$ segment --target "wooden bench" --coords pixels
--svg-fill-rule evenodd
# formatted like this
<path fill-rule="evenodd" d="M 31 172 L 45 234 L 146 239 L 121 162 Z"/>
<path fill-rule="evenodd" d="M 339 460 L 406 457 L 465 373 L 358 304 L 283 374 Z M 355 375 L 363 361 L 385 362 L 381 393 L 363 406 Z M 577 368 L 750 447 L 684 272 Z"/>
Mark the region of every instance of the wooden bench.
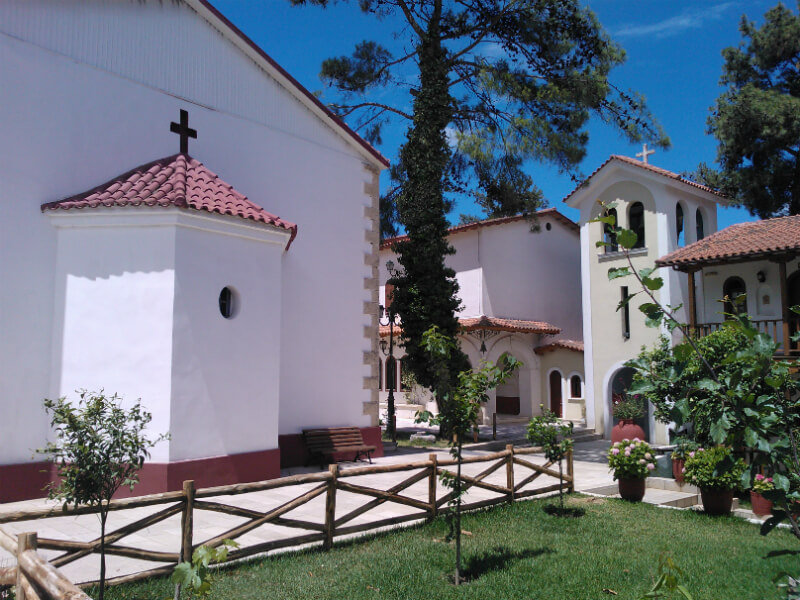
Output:
<path fill-rule="evenodd" d="M 358 460 L 364 455 L 372 463 L 370 454 L 376 450 L 375 446 L 365 445 L 360 429 L 356 427 L 339 427 L 337 428 L 324 428 L 303 430 L 303 435 L 306 447 L 309 454 L 309 463 L 315 457 L 319 457 L 321 465 L 332 462 L 334 454 L 343 453 L 355 453 L 354 460 Z"/>

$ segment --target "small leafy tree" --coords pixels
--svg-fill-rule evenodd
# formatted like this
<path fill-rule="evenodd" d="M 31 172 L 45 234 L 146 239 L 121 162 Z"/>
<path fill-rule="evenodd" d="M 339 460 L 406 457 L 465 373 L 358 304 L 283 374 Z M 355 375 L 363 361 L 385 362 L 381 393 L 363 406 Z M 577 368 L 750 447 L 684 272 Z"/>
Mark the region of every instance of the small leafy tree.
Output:
<path fill-rule="evenodd" d="M 563 487 L 563 460 L 573 448 L 573 441 L 571 437 L 573 430 L 573 422 L 560 423 L 556 415 L 550 410 L 541 405 L 542 415 L 533 417 L 528 424 L 527 436 L 533 445 L 543 447 L 546 459 L 550 461 L 558 461 L 559 473 L 559 496 L 560 512 L 564 512 Z"/>
<path fill-rule="evenodd" d="M 105 581 L 105 533 L 109 501 L 122 485 L 132 489 L 138 481 L 138 472 L 150 454 L 149 450 L 157 443 L 168 438 L 166 434 L 159 435 L 154 441 L 147 438 L 144 431 L 152 419 L 152 415 L 141 407 L 140 400 L 127 410 L 121 406 L 121 398 L 116 394 L 108 396 L 101 390 L 95 393 L 80 389 L 78 403 L 74 404 L 65 397 L 54 400 L 45 399 L 44 406 L 51 419 L 51 425 L 58 439 L 35 451 L 47 456 L 56 466 L 60 480 L 48 486 L 48 498 L 62 500 L 65 506 L 83 504 L 97 507 L 101 526 L 100 557 L 100 580 L 99 599 L 103 600 Z"/>
<path fill-rule="evenodd" d="M 456 547 L 456 565 L 454 581 L 456 585 L 460 585 L 461 573 L 461 510 L 463 491 L 461 477 L 463 439 L 468 437 L 474 425 L 478 421 L 481 405 L 488 400 L 488 391 L 503 383 L 522 364 L 512 356 L 505 354 L 497 364 L 486 361 L 482 361 L 478 368 L 461 371 L 458 376 L 458 383 L 452 390 L 452 396 L 439 404 L 446 408 L 436 416 L 425 410 L 417 413 L 416 422 L 426 422 L 439 425 L 442 433 L 449 441 L 451 455 L 457 460 L 457 472 L 455 477 L 446 473 L 441 476 L 442 484 L 453 490 L 448 507 L 448 520 L 450 527 L 449 539 L 454 539 Z M 443 363 L 458 350 L 455 342 L 449 336 L 443 335 L 435 326 L 425 332 L 423 339 L 427 351 L 440 359 L 438 363 Z"/>
<path fill-rule="evenodd" d="M 240 545 L 233 540 L 225 539 L 218 547 L 203 545 L 197 548 L 193 553 L 191 562 L 183 562 L 176 565 L 170 580 L 180 587 L 189 591 L 189 598 L 208 598 L 211 594 L 211 590 L 214 579 L 210 568 L 212 564 L 224 562 L 227 558 L 229 549 L 236 548 Z"/>

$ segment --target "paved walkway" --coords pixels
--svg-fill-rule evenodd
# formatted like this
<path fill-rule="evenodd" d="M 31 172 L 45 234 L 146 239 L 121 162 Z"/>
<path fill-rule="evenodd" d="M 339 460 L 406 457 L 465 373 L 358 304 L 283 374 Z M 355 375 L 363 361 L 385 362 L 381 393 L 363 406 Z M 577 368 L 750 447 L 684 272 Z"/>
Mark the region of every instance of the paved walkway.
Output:
<path fill-rule="evenodd" d="M 35 521 L 9 523 L 1 526 L 14 533 L 37 531 L 40 537 L 88 541 L 99 537 L 99 519 L 94 515 L 59 517 Z M 584 490 L 610 484 L 612 480 L 605 462 L 608 441 L 576 443 L 575 462 L 576 489 Z M 177 552 L 180 545 L 180 514 L 126 537 L 120 543 L 126 546 L 168 552 Z M 253 493 L 209 499 L 244 508 L 264 512 L 295 498 L 319 484 L 306 484 Z M 195 511 L 194 534 L 196 544 L 247 521 L 247 519 L 210 511 Z M 268 524 L 246 534 L 238 540 L 243 546 L 303 534 L 300 530 Z M 95 581 L 99 571 L 99 556 L 91 555 L 64 566 L 62 570 L 73 582 Z M 110 555 L 107 559 L 108 578 L 162 566 L 158 563 Z M 410 477 L 413 472 L 400 472 L 359 476 L 348 479 L 350 483 L 386 490 Z M 412 513 L 418 509 L 387 502 L 352 520 L 349 526 Z M 434 452 L 442 459 L 448 456 L 446 450 L 423 450 L 401 449 L 397 452 L 375 460 L 375 464 L 393 464 L 426 460 Z M 321 524 L 324 520 L 325 495 L 322 494 L 284 516 Z M 162 509 L 167 505 L 160 505 L 110 513 L 108 524 L 109 532 Z M 368 497 L 339 490 L 337 494 L 336 514 L 339 518 L 369 501 Z M 51 506 L 45 499 L 0 505 L 0 513 Z M 426 502 L 428 495 L 427 478 L 406 489 L 402 494 Z M 471 487 L 466 502 L 472 502 L 499 496 L 491 491 Z M 505 486 L 505 470 L 501 468 L 484 480 L 490 483 Z M 487 463 L 465 465 L 464 474 L 474 475 L 488 467 Z M 558 481 L 543 474 L 531 487 L 544 487 Z M 518 482 L 531 472 L 526 468 L 515 465 L 515 477 Z M 13 564 L 13 558 L 0 552 L 0 566 Z M 487 454 L 486 450 L 466 450 L 466 457 Z M 315 469 L 291 469 L 283 473 L 287 475 Z M 43 555 L 56 556 L 57 552 L 42 550 Z M 439 485 L 439 497 L 447 492 Z M 544 463 L 543 457 L 532 462 Z"/>

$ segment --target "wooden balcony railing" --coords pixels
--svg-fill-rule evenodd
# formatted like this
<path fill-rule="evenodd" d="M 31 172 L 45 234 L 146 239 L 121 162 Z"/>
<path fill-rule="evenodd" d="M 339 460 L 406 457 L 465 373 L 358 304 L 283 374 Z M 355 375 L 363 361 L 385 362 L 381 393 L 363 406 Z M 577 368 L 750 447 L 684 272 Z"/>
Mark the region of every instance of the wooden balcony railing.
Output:
<path fill-rule="evenodd" d="M 752 323 L 759 332 L 768 334 L 780 347 L 776 353 L 775 358 L 800 357 L 800 343 L 794 342 L 789 342 L 787 352 L 784 347 L 784 321 L 781 319 L 762 319 L 760 320 L 753 320 Z M 716 331 L 720 330 L 723 326 L 725 322 L 717 322 L 715 323 L 701 323 L 689 328 L 698 338 L 704 337 Z M 790 336 L 794 335 L 800 328 L 800 319 L 793 319 L 789 321 L 788 332 Z"/>

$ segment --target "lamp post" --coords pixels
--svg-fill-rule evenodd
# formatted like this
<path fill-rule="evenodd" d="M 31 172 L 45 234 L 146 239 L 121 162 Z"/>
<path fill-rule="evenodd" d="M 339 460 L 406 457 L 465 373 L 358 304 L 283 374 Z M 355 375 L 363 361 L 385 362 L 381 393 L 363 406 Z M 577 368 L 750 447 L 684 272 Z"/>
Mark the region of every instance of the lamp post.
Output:
<path fill-rule="evenodd" d="M 397 374 L 397 365 L 393 353 L 394 349 L 393 330 L 395 315 L 392 309 L 392 298 L 388 296 L 385 300 L 387 304 L 387 307 L 380 306 L 379 321 L 380 325 L 389 325 L 389 331 L 388 358 L 387 364 L 391 364 L 391 379 L 389 376 L 389 370 L 387 367 L 387 382 L 389 385 L 387 425 L 387 429 L 393 443 L 397 443 L 394 393 L 396 384 Z M 391 277 L 394 271 L 394 263 L 391 261 L 387 261 L 386 266 Z M 383 355 L 387 355 L 386 340 L 381 340 L 380 344 Z M 386 322 L 383 321 L 385 316 Z"/>

